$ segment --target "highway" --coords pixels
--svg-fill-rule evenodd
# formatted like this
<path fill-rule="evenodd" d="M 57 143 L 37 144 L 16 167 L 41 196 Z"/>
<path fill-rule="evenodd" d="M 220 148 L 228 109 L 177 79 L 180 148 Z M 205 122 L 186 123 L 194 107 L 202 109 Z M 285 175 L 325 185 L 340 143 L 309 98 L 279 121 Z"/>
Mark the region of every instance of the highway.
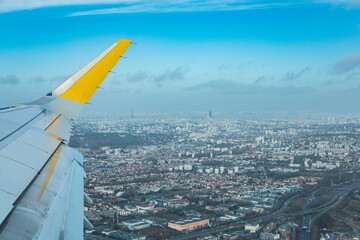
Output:
<path fill-rule="evenodd" d="M 338 206 L 346 197 L 352 190 L 360 186 L 360 181 L 344 187 L 335 189 L 326 194 L 319 197 L 315 198 L 313 193 L 310 200 L 304 204 L 303 216 L 303 220 L 302 225 L 300 237 L 301 240 L 311 240 L 311 231 L 312 227 L 317 220 L 317 219 L 330 210 Z M 333 196 L 334 196 L 329 202 L 321 206 L 312 209 L 313 204 L 317 201 L 322 197 L 327 196 Z M 312 217 L 314 212 L 319 212 L 315 215 Z"/>
<path fill-rule="evenodd" d="M 321 196 L 315 197 L 316 191 L 313 192 L 309 200 L 305 203 L 302 211 L 298 212 L 294 212 L 287 215 L 290 216 L 303 215 L 303 219 L 301 228 L 300 239 L 303 240 L 311 240 L 311 228 L 318 218 L 331 209 L 339 205 L 354 188 L 360 187 L 360 182 L 358 182 L 341 188 L 337 188 Z M 181 240 L 198 237 L 225 231 L 235 228 L 243 227 L 246 224 L 243 222 L 237 222 L 228 224 L 219 226 L 204 230 L 191 232 L 183 235 L 178 236 L 174 236 L 168 239 L 175 240 Z M 276 215 L 284 211 L 292 201 L 297 198 L 300 193 L 285 201 L 281 208 L 274 212 L 263 216 L 249 219 L 245 219 L 247 223 L 259 223 L 265 220 L 271 219 L 275 219 L 285 217 L 281 216 L 276 217 Z M 320 200 L 323 196 L 333 196 L 330 201 L 322 205 L 317 207 L 313 207 L 316 202 Z M 314 216 L 313 215 L 314 213 L 318 213 Z"/>
<path fill-rule="evenodd" d="M 318 199 L 315 198 L 315 193 L 318 191 L 314 191 L 312 194 L 310 199 L 304 204 L 303 211 L 303 219 L 301 228 L 300 239 L 303 240 L 310 239 L 310 235 L 311 231 L 310 230 L 312 218 L 312 210 L 311 212 L 312 207 Z"/>

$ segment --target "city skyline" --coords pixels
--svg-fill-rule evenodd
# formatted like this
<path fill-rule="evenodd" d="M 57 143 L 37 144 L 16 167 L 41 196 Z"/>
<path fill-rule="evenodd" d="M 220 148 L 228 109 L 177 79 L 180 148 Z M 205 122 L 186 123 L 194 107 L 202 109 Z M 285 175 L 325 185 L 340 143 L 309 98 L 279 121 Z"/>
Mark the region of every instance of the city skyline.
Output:
<path fill-rule="evenodd" d="M 154 0 L 72 0 L 58 1 L 0 0 L 0 156 L 0 213 L 0 239 L 75 239 L 96 240 L 117 239 L 136 240 L 169 239 L 173 240 L 288 239 L 358 239 L 360 231 L 360 109 L 359 105 L 360 49 L 360 0 L 287 0 L 279 2 L 272 0 Z"/>
<path fill-rule="evenodd" d="M 78 121 L 69 144 L 84 153 L 84 167 L 86 172 L 85 191 L 94 200 L 94 204 L 88 207 L 85 214 L 95 226 L 95 231 L 84 235 L 86 239 L 102 239 L 99 235 L 122 236 L 129 233 L 137 234 L 135 239 L 193 239 L 199 240 L 255 239 L 279 239 L 279 233 L 285 239 L 320 239 L 332 239 L 336 236 L 358 237 L 358 226 L 352 216 L 358 216 L 359 196 L 359 146 L 358 135 L 360 118 L 347 115 L 334 117 L 316 116 L 305 118 L 289 118 L 282 116 L 271 119 L 211 119 L 189 118 L 185 117 L 120 119 L 103 115 L 104 117 Z M 341 220 L 346 217 L 348 224 L 344 225 Z"/>

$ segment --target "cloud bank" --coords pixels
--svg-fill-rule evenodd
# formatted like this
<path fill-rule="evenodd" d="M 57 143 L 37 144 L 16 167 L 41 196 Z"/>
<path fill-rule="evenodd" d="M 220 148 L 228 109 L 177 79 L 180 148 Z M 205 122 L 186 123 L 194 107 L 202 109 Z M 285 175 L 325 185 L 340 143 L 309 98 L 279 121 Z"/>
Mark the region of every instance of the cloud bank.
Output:
<path fill-rule="evenodd" d="M 310 71 L 311 69 L 310 67 L 306 67 L 302 69 L 298 72 L 290 72 L 285 75 L 282 79 L 282 81 L 287 82 L 289 82 L 297 80 L 302 76 Z"/>
<path fill-rule="evenodd" d="M 180 66 L 172 70 L 168 70 L 165 72 L 159 75 L 154 77 L 154 82 L 161 83 L 159 82 L 170 81 L 184 80 L 184 76 L 189 70 L 188 68 L 183 66 Z"/>
<path fill-rule="evenodd" d="M 333 68 L 333 72 L 335 73 L 342 74 L 350 71 L 360 66 L 360 54 L 355 54 L 353 55 L 349 55 L 345 57 L 335 64 Z"/>
<path fill-rule="evenodd" d="M 20 79 L 17 76 L 13 75 L 6 75 L 8 76 L 0 77 L 0 84 L 9 85 L 16 85 L 20 83 Z"/>
<path fill-rule="evenodd" d="M 256 84 L 245 84 L 230 80 L 213 80 L 205 82 L 183 89 L 186 91 L 200 91 L 209 93 L 213 94 L 230 95 L 290 95 L 305 94 L 311 92 L 313 89 L 309 87 L 298 87 L 290 85 L 286 86 L 263 86 Z"/>

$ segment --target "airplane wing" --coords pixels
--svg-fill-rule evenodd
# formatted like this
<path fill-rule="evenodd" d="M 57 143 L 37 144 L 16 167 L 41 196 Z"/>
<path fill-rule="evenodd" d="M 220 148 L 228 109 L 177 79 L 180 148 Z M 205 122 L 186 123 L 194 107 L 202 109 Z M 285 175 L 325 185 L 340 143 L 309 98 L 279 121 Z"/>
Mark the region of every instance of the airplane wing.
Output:
<path fill-rule="evenodd" d="M 72 124 L 77 118 L 80 112 L 132 42 L 128 40 L 119 40 L 92 61 L 58 87 L 38 100 L 27 104 L 15 105 L 0 109 L 0 239 L 83 239 L 84 226 L 88 228 L 92 226 L 84 216 L 84 204 L 92 202 L 84 193 L 84 179 L 83 158 L 81 154 L 68 146 Z"/>

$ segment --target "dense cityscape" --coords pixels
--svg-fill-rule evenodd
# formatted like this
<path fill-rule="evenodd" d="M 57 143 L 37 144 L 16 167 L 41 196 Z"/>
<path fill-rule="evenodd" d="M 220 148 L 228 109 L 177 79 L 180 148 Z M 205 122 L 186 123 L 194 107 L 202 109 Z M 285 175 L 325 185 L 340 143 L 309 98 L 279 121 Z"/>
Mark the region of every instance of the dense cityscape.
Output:
<path fill-rule="evenodd" d="M 360 240 L 360 0 L 64 0 L 0 0 L 0 240 L 292 240 Z"/>
<path fill-rule="evenodd" d="M 89 197 L 84 211 L 88 221 L 85 239 L 312 239 L 359 239 L 360 219 L 359 170 L 360 144 L 359 138 L 360 126 L 360 115 L 313 115 L 279 114 L 275 116 L 264 114 L 223 115 L 210 112 L 187 114 L 141 114 L 128 116 L 120 114 L 90 114 L 79 121 L 74 128 L 70 144 L 84 154 L 84 165 L 87 176 L 85 180 L 85 191 Z"/>

